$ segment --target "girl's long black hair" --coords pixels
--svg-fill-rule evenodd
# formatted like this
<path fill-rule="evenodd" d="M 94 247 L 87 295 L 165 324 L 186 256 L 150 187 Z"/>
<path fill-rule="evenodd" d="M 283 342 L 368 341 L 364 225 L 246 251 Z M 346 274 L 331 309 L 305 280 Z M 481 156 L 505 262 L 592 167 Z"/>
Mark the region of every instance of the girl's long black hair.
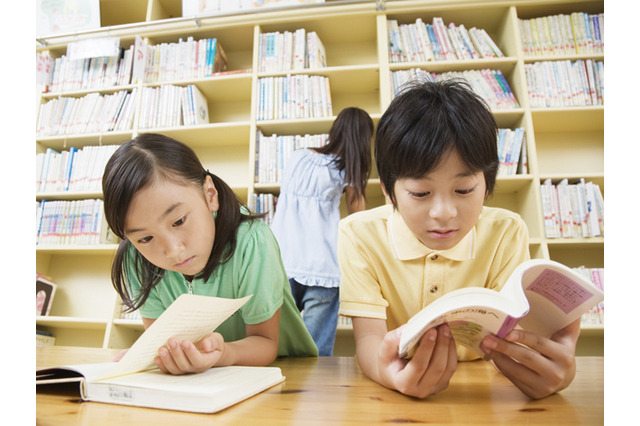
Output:
<path fill-rule="evenodd" d="M 131 244 L 124 235 L 125 221 L 132 199 L 137 192 L 151 184 L 157 179 L 164 179 L 180 184 L 190 184 L 201 188 L 207 175 L 211 177 L 218 193 L 219 208 L 215 219 L 216 233 L 213 248 L 209 259 L 204 269 L 196 277 L 207 280 L 217 265 L 228 261 L 235 249 L 236 241 L 236 232 L 240 224 L 256 216 L 241 213 L 242 202 L 224 181 L 204 168 L 194 151 L 183 143 L 164 135 L 147 133 L 126 142 L 117 149 L 106 165 L 102 181 L 106 221 L 114 233 L 122 239 L 115 255 L 111 273 L 112 284 L 129 310 L 135 310 L 144 304 L 151 290 L 164 277 L 164 270 L 154 265 L 134 249 L 133 259 L 129 259 Z M 133 270 L 142 287 L 139 294 L 133 295 L 128 287 L 127 262 L 133 262 Z"/>
<path fill-rule="evenodd" d="M 329 142 L 321 148 L 315 148 L 315 151 L 324 154 L 332 154 L 337 156 L 335 162 L 338 169 L 345 171 L 345 179 L 348 185 L 354 188 L 354 198 L 364 197 L 364 193 L 371 170 L 372 161 L 371 142 L 374 128 L 372 119 L 366 111 L 356 107 L 347 107 L 341 111 L 332 125 L 329 134 Z"/>

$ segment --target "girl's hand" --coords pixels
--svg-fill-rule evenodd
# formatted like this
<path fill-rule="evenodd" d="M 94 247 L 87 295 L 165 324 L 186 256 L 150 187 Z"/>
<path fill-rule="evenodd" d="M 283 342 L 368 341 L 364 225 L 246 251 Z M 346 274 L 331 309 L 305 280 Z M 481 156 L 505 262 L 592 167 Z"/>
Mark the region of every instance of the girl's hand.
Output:
<path fill-rule="evenodd" d="M 530 397 L 536 399 L 542 398 L 566 388 L 572 381 L 575 376 L 576 369 L 575 360 L 575 349 L 580 330 L 580 319 L 555 333 L 548 339 L 533 333 L 522 330 L 513 330 L 503 340 L 491 335 L 486 337 L 480 346 L 483 350 L 494 363 L 496 367 L 524 393 Z"/>
<path fill-rule="evenodd" d="M 154 360 L 159 369 L 166 373 L 177 375 L 191 373 L 198 373 L 207 370 L 215 365 L 224 353 L 225 346 L 223 337 L 218 333 L 213 333 L 206 336 L 199 341 L 194 343 L 186 339 L 181 342 L 174 338 L 169 339 L 166 346 L 161 347 L 158 351 L 158 355 Z"/>
<path fill-rule="evenodd" d="M 378 358 L 378 374 L 383 384 L 400 392 L 407 395 L 422 398 L 435 394 L 447 388 L 450 380 L 457 367 L 457 359 L 456 346 L 449 329 L 448 325 L 444 324 L 436 328 L 432 328 L 425 333 L 412 359 L 408 361 L 398 357 L 398 351 L 400 336 L 400 329 L 387 333 L 381 343 Z"/>

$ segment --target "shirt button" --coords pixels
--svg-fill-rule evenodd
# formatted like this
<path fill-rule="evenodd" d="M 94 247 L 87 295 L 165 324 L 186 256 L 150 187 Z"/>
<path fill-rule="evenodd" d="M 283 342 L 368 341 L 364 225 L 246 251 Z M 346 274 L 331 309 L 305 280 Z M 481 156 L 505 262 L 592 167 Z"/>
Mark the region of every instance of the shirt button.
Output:
<path fill-rule="evenodd" d="M 437 285 L 433 285 L 432 287 L 431 285 L 430 292 L 432 293 L 436 293 L 438 291 L 438 287 Z"/>
<path fill-rule="evenodd" d="M 437 255 L 433 255 L 431 258 L 431 260 L 436 260 L 438 259 L 438 255 L 436 254 Z"/>

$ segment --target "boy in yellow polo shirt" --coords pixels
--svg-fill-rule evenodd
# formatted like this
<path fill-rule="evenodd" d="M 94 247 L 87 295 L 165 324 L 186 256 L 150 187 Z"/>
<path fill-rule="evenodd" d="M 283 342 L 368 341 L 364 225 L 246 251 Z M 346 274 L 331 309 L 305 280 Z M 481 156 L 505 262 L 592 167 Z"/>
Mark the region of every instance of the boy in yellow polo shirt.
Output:
<path fill-rule="evenodd" d="M 383 190 L 390 204 L 349 216 L 341 221 L 338 242 L 338 255 L 341 269 L 340 314 L 352 317 L 357 359 L 362 371 L 374 381 L 405 394 L 422 398 L 444 390 L 456 369 L 458 360 L 474 359 L 475 355 L 461 346 L 457 348 L 446 324 L 426 332 L 412 360 L 399 359 L 398 348 L 402 326 L 421 309 L 442 295 L 462 287 L 475 286 L 499 290 L 516 267 L 529 258 L 527 228 L 520 216 L 507 210 L 482 206 L 485 198 L 493 193 L 498 165 L 496 122 L 486 105 L 465 83 L 449 81 L 416 85 L 395 98 L 379 121 L 375 143 L 376 164 Z M 548 339 L 522 330 L 512 332 L 503 339 L 487 335 L 481 347 L 498 369 L 522 391 L 533 398 L 542 398 L 567 387 L 575 375 L 575 347 L 579 332 L 579 319 Z"/>

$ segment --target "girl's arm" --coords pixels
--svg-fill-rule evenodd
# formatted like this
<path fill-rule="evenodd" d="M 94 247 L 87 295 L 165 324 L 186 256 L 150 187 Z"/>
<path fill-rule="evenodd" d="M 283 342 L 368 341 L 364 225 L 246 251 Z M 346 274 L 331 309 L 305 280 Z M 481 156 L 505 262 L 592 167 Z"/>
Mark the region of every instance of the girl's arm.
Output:
<path fill-rule="evenodd" d="M 356 213 L 354 212 L 362 211 L 366 209 L 366 201 L 364 197 L 356 197 L 354 189 L 350 186 L 345 186 L 345 194 L 347 210 L 349 214 Z"/>
<path fill-rule="evenodd" d="M 155 360 L 158 367 L 166 373 L 175 374 L 196 373 L 204 371 L 214 366 L 241 365 L 248 365 L 265 366 L 270 364 L 276 359 L 278 351 L 280 310 L 278 310 L 270 319 L 258 324 L 246 325 L 246 338 L 232 342 L 225 342 L 222 336 L 215 332 L 194 343 L 186 339 L 181 342 L 174 338 L 169 339 L 166 346 L 161 347 Z M 146 328 L 152 324 L 154 320 L 143 317 L 143 323 Z"/>
<path fill-rule="evenodd" d="M 447 325 L 429 330 L 423 338 L 413 358 L 409 361 L 399 358 L 398 349 L 402 328 L 387 332 L 385 320 L 377 319 L 353 317 L 354 336 L 356 345 L 356 356 L 359 366 L 369 378 L 386 387 L 414 397 L 423 398 L 446 389 L 457 366 L 456 347 Z"/>

